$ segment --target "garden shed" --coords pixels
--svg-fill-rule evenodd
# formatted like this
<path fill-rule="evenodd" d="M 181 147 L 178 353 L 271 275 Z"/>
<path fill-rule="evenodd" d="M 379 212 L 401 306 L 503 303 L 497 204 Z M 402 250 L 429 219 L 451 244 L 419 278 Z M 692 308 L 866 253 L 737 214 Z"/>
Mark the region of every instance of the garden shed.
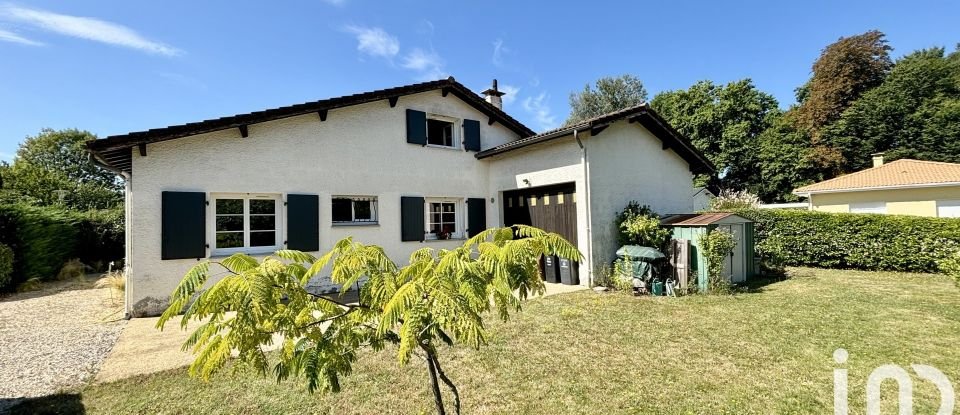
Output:
<path fill-rule="evenodd" d="M 707 272 L 706 259 L 699 246 L 701 236 L 714 229 L 721 229 L 730 232 L 734 237 L 736 244 L 732 254 L 728 257 L 724 268 L 732 283 L 742 283 L 756 274 L 757 265 L 755 261 L 754 247 L 755 241 L 753 221 L 732 213 L 722 212 L 693 214 L 677 214 L 665 216 L 661 220 L 661 225 L 671 230 L 673 240 L 687 241 L 688 249 L 689 265 L 688 269 L 691 275 L 695 275 L 701 290 L 705 290 L 707 286 Z"/>

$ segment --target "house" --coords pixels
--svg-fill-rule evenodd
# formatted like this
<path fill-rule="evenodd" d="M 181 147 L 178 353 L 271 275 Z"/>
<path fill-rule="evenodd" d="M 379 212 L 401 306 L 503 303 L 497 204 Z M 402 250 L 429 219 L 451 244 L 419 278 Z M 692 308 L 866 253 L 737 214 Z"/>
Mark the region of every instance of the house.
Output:
<path fill-rule="evenodd" d="M 97 163 L 122 175 L 126 184 L 126 311 L 132 316 L 156 315 L 166 306 L 168 297 L 186 271 L 199 260 L 219 258 L 237 252 L 263 255 L 282 248 L 324 252 L 344 237 L 382 246 L 392 259 L 403 265 L 411 252 L 425 246 L 438 249 L 459 246 L 463 239 L 487 227 L 527 223 L 561 234 L 579 247 L 586 257 L 582 263 L 566 265 L 578 284 L 589 285 L 594 265 L 611 263 L 617 248 L 614 215 L 633 199 L 662 212 L 691 211 L 693 204 L 691 185 L 694 174 L 712 172 L 710 162 L 645 104 L 547 132 L 537 134 L 501 110 L 502 92 L 494 85 L 481 97 L 451 78 L 98 139 L 87 144 Z M 326 278 L 317 278 L 309 286 L 319 292 L 338 289 Z"/>
<path fill-rule="evenodd" d="M 834 212 L 893 214 L 938 217 L 960 217 L 960 164 L 906 159 L 901 159 L 884 164 L 883 153 L 877 153 L 873 157 L 874 167 L 799 188 L 792 192 L 799 196 L 807 197 L 810 210 Z"/>

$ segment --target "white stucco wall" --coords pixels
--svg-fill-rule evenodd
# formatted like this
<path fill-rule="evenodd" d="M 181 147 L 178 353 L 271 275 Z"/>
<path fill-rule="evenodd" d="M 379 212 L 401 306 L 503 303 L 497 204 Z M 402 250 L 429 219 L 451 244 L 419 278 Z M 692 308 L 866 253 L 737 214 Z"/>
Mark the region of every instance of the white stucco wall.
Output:
<path fill-rule="evenodd" d="M 617 230 L 614 222 L 616 214 L 632 200 L 651 207 L 658 214 L 688 213 L 693 211 L 692 174 L 689 169 L 689 164 L 672 150 L 662 150 L 662 141 L 638 124 L 621 121 L 611 125 L 596 136 L 584 140 L 587 151 L 592 220 L 591 230 L 593 238 L 592 250 L 594 261 L 598 264 L 609 264 L 615 257 L 617 247 Z"/>
<path fill-rule="evenodd" d="M 496 216 L 488 216 L 488 224 L 503 226 L 501 199 L 504 191 L 574 182 L 578 200 L 583 200 L 581 196 L 586 184 L 583 165 L 583 152 L 571 136 L 560 138 L 554 141 L 535 145 L 522 149 L 513 151 L 487 159 L 489 163 L 489 194 L 496 199 Z M 577 248 L 588 258 L 580 264 L 579 272 L 581 285 L 588 285 L 591 263 L 588 254 L 588 221 L 580 219 L 587 217 L 587 203 L 577 203 Z"/>
<path fill-rule="evenodd" d="M 250 125 L 248 138 L 242 138 L 236 129 L 204 134 L 147 145 L 147 156 L 143 157 L 133 148 L 133 175 L 128 204 L 131 208 L 129 253 L 128 312 L 139 315 L 145 307 L 152 307 L 151 314 L 164 303 L 181 278 L 197 260 L 161 260 L 161 191 L 198 191 L 210 193 L 271 193 L 285 195 L 289 193 L 320 194 L 320 250 L 329 250 L 337 240 L 350 235 L 360 242 L 382 245 L 393 260 L 404 264 L 411 252 L 422 247 L 453 248 L 460 241 L 400 242 L 400 197 L 405 195 L 429 197 L 488 198 L 487 163 L 476 160 L 473 152 L 420 146 L 406 143 L 405 108 L 457 118 L 480 120 L 482 148 L 487 148 L 516 139 L 516 134 L 498 123 L 488 125 L 486 116 L 454 96 L 442 97 L 440 90 L 400 97 L 396 108 L 390 108 L 386 100 L 329 111 L 327 120 L 323 122 L 314 114 Z M 332 226 L 330 200 L 333 195 L 377 196 L 379 226 Z M 488 203 L 487 218 L 498 218 L 497 204 Z M 212 244 L 213 229 L 208 229 L 208 243 Z M 212 218 L 213 208 L 208 206 L 207 216 Z M 284 228 L 279 240 L 287 239 Z"/>

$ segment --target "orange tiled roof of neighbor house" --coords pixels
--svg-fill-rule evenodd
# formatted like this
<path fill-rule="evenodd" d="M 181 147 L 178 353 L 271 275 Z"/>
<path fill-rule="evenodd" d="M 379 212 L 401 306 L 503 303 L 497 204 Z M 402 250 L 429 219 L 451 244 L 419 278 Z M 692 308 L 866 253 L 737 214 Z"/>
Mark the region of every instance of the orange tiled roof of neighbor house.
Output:
<path fill-rule="evenodd" d="M 960 185 L 960 164 L 906 159 L 901 159 L 885 164 L 798 188 L 793 193 L 798 194 L 867 190 L 889 188 L 918 187 L 949 185 Z"/>

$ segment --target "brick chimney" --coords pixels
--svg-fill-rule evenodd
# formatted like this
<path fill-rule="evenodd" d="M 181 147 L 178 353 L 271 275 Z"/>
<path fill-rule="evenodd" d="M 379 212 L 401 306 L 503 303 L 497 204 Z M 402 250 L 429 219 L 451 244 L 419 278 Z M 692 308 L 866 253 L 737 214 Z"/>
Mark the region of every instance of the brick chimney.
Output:
<path fill-rule="evenodd" d="M 884 153 L 882 152 L 878 152 L 880 153 L 876 153 L 872 154 L 873 167 L 878 167 L 883 165 L 884 163 Z"/>
<path fill-rule="evenodd" d="M 486 101 L 499 109 L 502 109 L 502 96 L 506 94 L 498 90 L 498 86 L 496 78 L 494 79 L 491 88 L 486 90 L 482 92 Z"/>

